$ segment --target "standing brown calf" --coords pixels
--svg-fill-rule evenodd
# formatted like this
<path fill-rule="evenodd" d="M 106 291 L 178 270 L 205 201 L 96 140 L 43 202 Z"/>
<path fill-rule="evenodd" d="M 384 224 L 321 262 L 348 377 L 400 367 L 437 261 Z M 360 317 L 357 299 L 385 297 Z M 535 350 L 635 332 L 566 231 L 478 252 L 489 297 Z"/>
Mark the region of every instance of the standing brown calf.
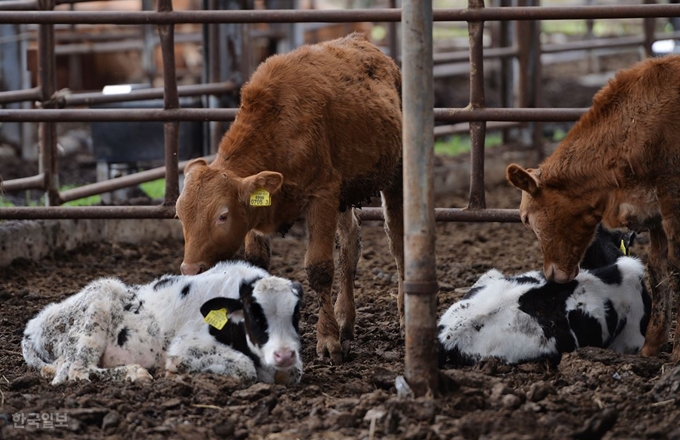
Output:
<path fill-rule="evenodd" d="M 202 158 L 187 164 L 184 190 L 177 201 L 177 214 L 183 225 L 185 248 L 182 274 L 194 274 L 205 270 L 220 260 L 231 258 L 244 242 L 247 260 L 267 268 L 270 260 L 269 234 L 286 230 L 298 219 L 306 220 L 309 240 L 305 263 L 309 283 L 318 296 L 320 308 L 317 326 L 317 352 L 321 357 L 328 353 L 334 362 L 340 362 L 353 337 L 355 320 L 354 279 L 360 251 L 360 226 L 351 209 L 381 192 L 391 250 L 396 259 L 399 276 L 399 310 L 403 312 L 403 230 L 401 162 L 402 139 L 401 126 L 400 72 L 394 62 L 359 33 L 345 38 L 303 47 L 285 55 L 272 56 L 259 67 L 242 90 L 241 104 L 236 120 L 222 139 L 216 159 L 209 166 Z M 334 274 L 333 248 L 337 229 L 341 286 L 334 310 L 331 304 L 331 290 Z M 258 190 L 266 190 L 271 206 L 253 206 L 261 203 L 252 199 Z"/>
<path fill-rule="evenodd" d="M 642 355 L 656 356 L 662 344 L 667 340 L 673 292 L 677 298 L 680 279 L 680 56 L 669 56 L 663 58 L 649 59 L 621 72 L 595 95 L 592 108 L 578 121 L 554 153 L 537 169 L 525 169 L 513 163 L 506 170 L 509 182 L 523 191 L 520 212 L 523 223 L 534 231 L 540 242 L 544 256 L 544 271 L 547 279 L 567 283 L 578 274 L 578 265 L 594 235 L 597 224 L 601 221 L 608 228 L 626 227 L 633 230 L 650 230 L 651 244 L 648 264 L 653 300 L 653 307 Z M 680 360 L 680 321 L 676 327 L 672 360 Z"/>

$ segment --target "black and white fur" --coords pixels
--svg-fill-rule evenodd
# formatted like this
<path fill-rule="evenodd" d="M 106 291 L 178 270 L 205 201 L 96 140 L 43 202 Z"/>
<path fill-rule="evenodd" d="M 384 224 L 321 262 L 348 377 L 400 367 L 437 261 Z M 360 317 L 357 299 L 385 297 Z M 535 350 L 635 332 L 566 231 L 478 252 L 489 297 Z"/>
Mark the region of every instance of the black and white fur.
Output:
<path fill-rule="evenodd" d="M 594 252 L 602 263 L 598 268 L 581 271 L 574 281 L 566 284 L 547 282 L 541 271 L 535 271 L 508 277 L 493 269 L 482 275 L 460 301 L 454 304 L 444 313 L 439 322 L 440 364 L 471 365 L 484 358 L 496 358 L 505 363 L 513 364 L 544 359 L 559 362 L 561 354 L 586 346 L 609 348 L 622 353 L 636 353 L 643 344 L 651 306 L 651 300 L 644 285 L 644 266 L 638 259 L 625 256 L 619 251 L 613 264 L 608 264 L 615 254 Z M 617 241 L 622 238 L 619 233 L 600 236 L 591 247 L 608 247 L 608 241 Z"/>
<path fill-rule="evenodd" d="M 242 262 L 224 262 L 199 275 L 191 276 L 166 275 L 146 285 L 129 286 L 114 278 L 101 279 L 91 283 L 78 293 L 58 303 L 50 304 L 27 323 L 22 344 L 24 358 L 29 365 L 40 370 L 44 377 L 53 378 L 52 385 L 72 380 L 97 378 L 101 380 L 148 380 L 152 378 L 146 369 L 163 368 L 170 373 L 210 372 L 232 376 L 247 381 L 298 383 L 302 373 L 298 326 L 303 289 L 299 283 L 270 275 L 264 270 Z M 228 309 L 228 321 L 220 332 L 204 322 L 204 317 L 211 309 Z"/>

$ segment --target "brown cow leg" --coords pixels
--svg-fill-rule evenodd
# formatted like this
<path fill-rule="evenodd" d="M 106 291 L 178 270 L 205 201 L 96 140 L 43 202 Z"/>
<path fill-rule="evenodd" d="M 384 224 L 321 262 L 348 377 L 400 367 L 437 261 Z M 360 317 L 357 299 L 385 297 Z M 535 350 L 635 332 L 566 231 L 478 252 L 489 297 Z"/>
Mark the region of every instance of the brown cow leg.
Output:
<path fill-rule="evenodd" d="M 319 318 L 317 324 L 317 354 L 321 359 L 328 353 L 332 362 L 338 364 L 342 363 L 342 352 L 339 340 L 339 328 L 335 316 L 331 300 L 331 294 L 334 272 L 333 254 L 334 238 L 338 222 L 338 198 L 330 195 L 326 197 L 318 197 L 309 202 L 307 219 L 309 240 L 305 261 L 305 266 L 310 286 L 317 293 L 319 304 Z"/>
<path fill-rule="evenodd" d="M 405 327 L 404 306 L 404 292 L 403 288 L 404 272 L 404 229 L 403 206 L 403 196 L 402 179 L 398 178 L 393 187 L 394 188 L 382 192 L 383 208 L 385 219 L 385 228 L 388 238 L 390 250 L 396 261 L 398 273 L 398 294 L 397 301 L 400 323 L 400 329 L 403 331 Z"/>
<path fill-rule="evenodd" d="M 334 308 L 335 316 L 339 325 L 341 346 L 346 359 L 349 355 L 352 342 L 354 338 L 354 329 L 356 314 L 354 291 L 354 282 L 358 263 L 361 251 L 361 232 L 359 221 L 354 214 L 354 210 L 348 208 L 345 212 L 340 214 L 336 238 L 339 251 L 339 264 L 340 290 Z"/>
<path fill-rule="evenodd" d="M 668 334 L 668 326 L 670 314 L 670 303 L 671 291 L 674 284 L 668 270 L 667 251 L 668 247 L 665 232 L 660 228 L 651 228 L 650 233 L 650 248 L 648 262 L 649 277 L 652 300 L 652 305 L 649 323 L 646 332 L 645 341 L 640 354 L 648 357 L 657 356 L 662 344 L 666 342 Z"/>
<path fill-rule="evenodd" d="M 270 265 L 271 255 L 270 238 L 252 230 L 246 235 L 245 242 L 245 259 L 252 264 L 268 271 Z"/>

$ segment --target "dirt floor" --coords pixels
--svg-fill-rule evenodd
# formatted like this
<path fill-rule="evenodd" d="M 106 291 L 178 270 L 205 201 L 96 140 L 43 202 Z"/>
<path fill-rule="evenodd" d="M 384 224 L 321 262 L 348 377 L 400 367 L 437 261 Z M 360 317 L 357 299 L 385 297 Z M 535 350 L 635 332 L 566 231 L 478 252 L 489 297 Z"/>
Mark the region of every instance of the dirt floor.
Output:
<path fill-rule="evenodd" d="M 540 363 L 511 367 L 488 361 L 471 368 L 441 370 L 440 395 L 434 399 L 398 398 L 394 384 L 397 375 L 403 374 L 404 341 L 399 335 L 396 301 L 395 265 L 389 254 L 381 223 L 363 224 L 363 251 L 356 282 L 358 319 L 352 358 L 342 366 L 316 360 L 315 344 L 316 305 L 304 275 L 303 260 L 306 239 L 298 226 L 284 238 L 274 238 L 272 272 L 302 281 L 308 292 L 302 320 L 304 375 L 300 385 L 291 387 L 263 384 L 246 385 L 211 373 L 167 379 L 158 373 L 152 384 L 112 383 L 77 383 L 54 387 L 26 366 L 21 355 L 20 341 L 25 322 L 49 302 L 64 299 L 98 276 L 118 276 L 128 283 L 145 283 L 164 273 L 178 273 L 182 252 L 182 242 L 158 242 L 137 246 L 109 244 L 87 246 L 37 262 L 18 261 L 0 270 L 0 400 L 0 438 L 171 438 L 302 439 L 379 438 L 406 439 L 497 438 L 680 438 L 680 367 L 668 364 L 668 344 L 658 360 L 618 355 L 607 350 L 583 349 L 565 356 L 556 370 Z M 440 313 L 483 273 L 493 267 L 509 273 L 539 268 L 541 255 L 536 239 L 520 224 L 447 224 L 438 226 L 437 255 Z M 520 193 L 504 185 L 488 191 L 488 207 L 516 208 Z M 36 415 L 66 418 L 62 427 L 48 428 L 42 421 L 37 429 L 19 418 L 23 416 L 35 419 Z M 463 194 L 438 201 L 438 206 L 465 206 Z M 633 251 L 645 259 L 644 235 Z"/>

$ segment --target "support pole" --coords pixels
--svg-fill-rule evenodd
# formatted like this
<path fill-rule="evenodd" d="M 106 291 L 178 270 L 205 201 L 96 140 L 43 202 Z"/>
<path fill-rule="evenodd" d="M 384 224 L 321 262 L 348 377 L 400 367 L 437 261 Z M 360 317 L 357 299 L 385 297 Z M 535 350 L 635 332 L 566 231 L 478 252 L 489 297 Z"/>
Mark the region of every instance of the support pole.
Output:
<path fill-rule="evenodd" d="M 56 122 L 42 122 L 39 126 L 39 173 L 44 174 L 45 206 L 55 206 L 59 204 L 59 182 L 57 148 L 57 139 Z M 52 99 L 56 89 L 56 66 L 54 24 L 41 24 L 38 33 L 39 71 L 42 107 L 46 109 L 56 108 L 56 101 Z M 55 4 L 54 0 L 41 0 L 37 3 L 42 11 L 50 11 L 54 9 Z"/>
<path fill-rule="evenodd" d="M 484 153 L 486 129 L 486 122 L 481 121 L 477 122 L 470 122 L 470 130 L 471 150 L 470 154 L 471 162 L 469 209 L 482 209 L 486 208 L 484 184 Z M 470 99 L 469 108 L 473 111 L 485 108 L 485 103 L 483 51 L 483 43 L 484 21 L 470 21 L 468 25 L 470 56 Z M 468 0 L 468 8 L 473 9 L 479 9 L 484 8 L 484 0 Z"/>
<path fill-rule="evenodd" d="M 159 28 L 163 65 L 164 89 L 164 110 L 179 108 L 179 101 L 175 68 L 174 41 L 174 24 L 161 24 Z M 165 164 L 166 170 L 165 197 L 164 206 L 174 205 L 179 195 L 178 149 L 179 122 L 164 122 L 165 146 Z M 159 0 L 157 9 L 159 13 L 172 11 L 172 0 Z"/>
<path fill-rule="evenodd" d="M 405 269 L 405 377 L 416 396 L 434 396 L 438 383 L 435 342 L 436 330 L 436 295 L 438 287 L 436 281 L 433 165 L 434 161 L 433 136 L 434 117 L 432 38 L 432 0 L 404 0 L 403 5 L 402 26 L 403 122 L 404 159 Z"/>

